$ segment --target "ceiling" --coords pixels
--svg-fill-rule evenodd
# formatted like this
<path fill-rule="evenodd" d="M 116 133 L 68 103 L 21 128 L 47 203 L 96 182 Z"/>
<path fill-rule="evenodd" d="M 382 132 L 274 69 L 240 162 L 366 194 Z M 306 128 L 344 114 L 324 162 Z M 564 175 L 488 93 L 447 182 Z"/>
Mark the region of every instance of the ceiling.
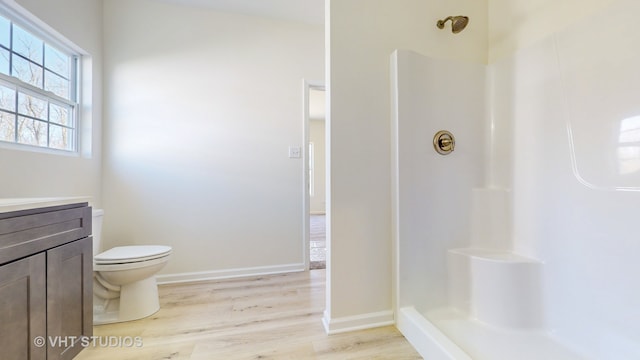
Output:
<path fill-rule="evenodd" d="M 249 15 L 262 16 L 286 20 L 297 21 L 312 24 L 324 24 L 324 0 L 157 0 L 164 2 L 194 6 L 204 7 L 220 11 L 237 13 Z"/>

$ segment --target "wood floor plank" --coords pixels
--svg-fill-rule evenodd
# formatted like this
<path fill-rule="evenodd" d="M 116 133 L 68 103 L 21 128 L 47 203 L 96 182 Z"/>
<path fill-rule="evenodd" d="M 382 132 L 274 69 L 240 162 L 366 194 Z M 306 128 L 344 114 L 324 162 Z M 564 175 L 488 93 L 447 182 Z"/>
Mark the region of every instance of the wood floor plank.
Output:
<path fill-rule="evenodd" d="M 321 322 L 325 296 L 325 269 L 306 272 L 193 283 L 165 285 L 159 287 L 161 310 L 150 317 L 136 321 L 94 327 L 94 335 L 102 339 L 112 337 L 138 337 L 143 342 L 141 347 L 113 346 L 89 346 L 77 356 L 76 360 L 130 360 L 152 360 L 169 359 L 173 360 L 250 359 L 378 359 L 409 360 L 421 358 L 401 334 L 393 326 L 332 335 L 326 335 Z"/>

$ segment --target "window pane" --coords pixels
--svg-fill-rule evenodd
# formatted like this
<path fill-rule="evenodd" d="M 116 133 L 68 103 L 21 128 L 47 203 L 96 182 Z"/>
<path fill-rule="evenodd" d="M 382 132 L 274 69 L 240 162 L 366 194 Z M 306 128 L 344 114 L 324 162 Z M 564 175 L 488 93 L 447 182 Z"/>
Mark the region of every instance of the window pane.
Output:
<path fill-rule="evenodd" d="M 23 81 L 35 86 L 42 89 L 42 67 L 39 66 L 15 55 L 13 55 L 12 71 L 12 75 Z"/>
<path fill-rule="evenodd" d="M 50 134 L 49 147 L 57 149 L 68 150 L 73 150 L 72 130 L 61 126 L 51 125 L 50 128 Z"/>
<path fill-rule="evenodd" d="M 14 89 L 4 86 L 0 85 L 0 108 L 6 110 L 15 111 L 15 100 L 16 92 Z"/>
<path fill-rule="evenodd" d="M 0 45 L 2 45 L 8 48 L 10 47 L 10 21 L 4 17 L 0 16 Z"/>
<path fill-rule="evenodd" d="M 14 142 L 15 140 L 15 116 L 16 115 L 0 111 L 0 140 Z"/>
<path fill-rule="evenodd" d="M 63 125 L 69 126 L 73 126 L 71 123 L 71 115 L 70 117 L 71 112 L 70 108 L 66 107 L 59 106 L 54 104 L 50 104 L 50 121 L 56 123 Z"/>
<path fill-rule="evenodd" d="M 45 85 L 44 90 L 53 92 L 55 94 L 66 99 L 69 99 L 69 91 L 70 93 L 69 81 L 65 79 L 46 70 L 45 73 Z"/>
<path fill-rule="evenodd" d="M 15 24 L 13 26 L 13 51 L 20 54 L 29 59 L 41 65 L 43 64 L 43 41 L 40 39 L 32 35 Z"/>
<path fill-rule="evenodd" d="M 11 79 L 0 79 L 0 141 L 4 141 L 71 151 L 74 151 L 77 143 L 76 112 L 74 103 L 66 104 L 61 98 L 75 102 L 75 91 L 78 85 L 75 75 L 76 56 L 47 43 L 41 38 L 29 32 L 26 28 L 17 25 L 0 14 L 0 73 L 12 77 Z"/>
<path fill-rule="evenodd" d="M 45 43 L 45 67 L 50 70 L 64 77 L 69 78 L 70 70 L 70 57 L 59 51 L 53 47 Z"/>
<path fill-rule="evenodd" d="M 28 94 L 20 93 L 18 95 L 18 113 L 43 120 L 47 120 L 47 101 Z"/>
<path fill-rule="evenodd" d="M 24 144 L 40 146 L 47 147 L 47 126 L 45 122 L 30 119 L 22 117 L 18 117 L 18 142 Z"/>
<path fill-rule="evenodd" d="M 10 75 L 9 62 L 10 53 L 7 49 L 0 48 L 0 73 L 7 74 L 5 75 Z"/>

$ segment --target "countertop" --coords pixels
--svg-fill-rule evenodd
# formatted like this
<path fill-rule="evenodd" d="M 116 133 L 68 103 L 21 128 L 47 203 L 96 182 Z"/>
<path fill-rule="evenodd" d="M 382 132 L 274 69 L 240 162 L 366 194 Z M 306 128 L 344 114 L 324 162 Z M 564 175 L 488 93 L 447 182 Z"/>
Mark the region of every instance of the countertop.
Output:
<path fill-rule="evenodd" d="M 92 199 L 87 196 L 83 197 L 58 197 L 36 198 L 0 198 L 0 213 L 38 208 L 71 204 L 88 202 Z"/>

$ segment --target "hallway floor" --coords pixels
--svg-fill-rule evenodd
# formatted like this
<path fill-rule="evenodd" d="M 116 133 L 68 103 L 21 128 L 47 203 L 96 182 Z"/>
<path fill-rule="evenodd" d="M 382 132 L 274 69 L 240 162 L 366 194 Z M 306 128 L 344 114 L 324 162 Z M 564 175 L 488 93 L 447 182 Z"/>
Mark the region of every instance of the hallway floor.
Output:
<path fill-rule="evenodd" d="M 326 269 L 326 215 L 310 215 L 310 269 Z"/>

